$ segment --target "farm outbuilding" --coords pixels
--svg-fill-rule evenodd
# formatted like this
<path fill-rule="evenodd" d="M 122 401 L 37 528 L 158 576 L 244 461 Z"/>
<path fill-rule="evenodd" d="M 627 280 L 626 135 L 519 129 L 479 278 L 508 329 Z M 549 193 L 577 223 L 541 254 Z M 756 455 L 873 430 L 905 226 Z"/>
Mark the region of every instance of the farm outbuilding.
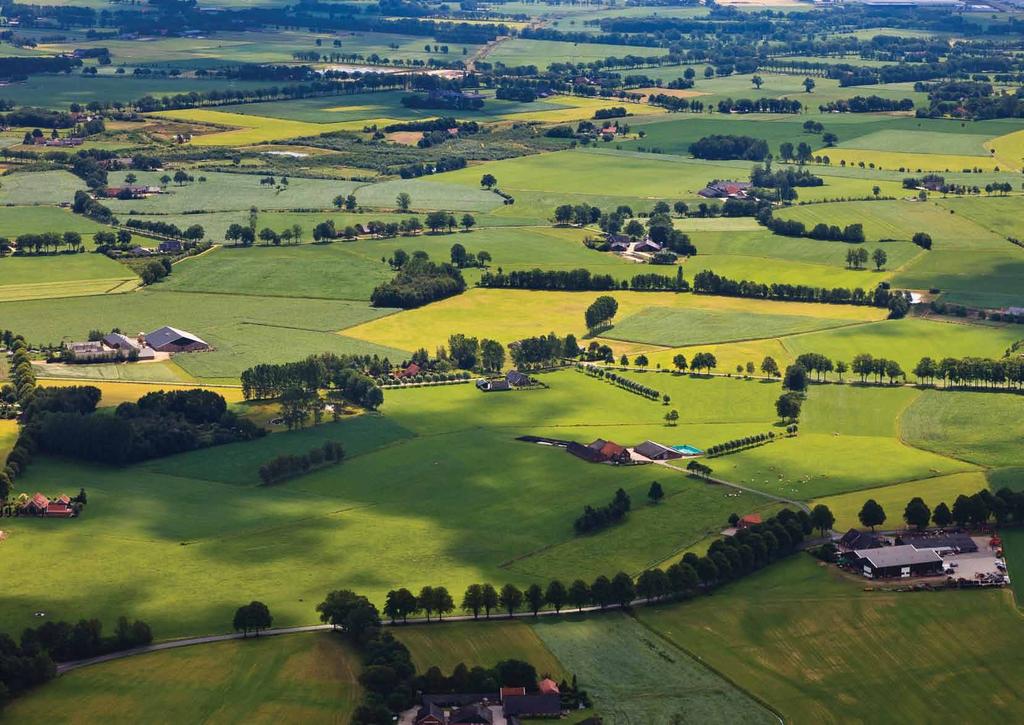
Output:
<path fill-rule="evenodd" d="M 188 352 L 210 350 L 210 345 L 199 337 L 189 332 L 168 326 L 164 326 L 145 335 L 144 338 L 147 345 L 158 352 Z"/>
<path fill-rule="evenodd" d="M 893 578 L 904 578 L 936 575 L 941 574 L 943 567 L 943 560 L 933 549 L 919 549 L 912 545 L 895 546 L 853 551 L 857 567 L 865 577 L 876 579 Z"/>
<path fill-rule="evenodd" d="M 681 452 L 672 448 L 655 442 L 648 440 L 634 447 L 634 452 L 652 461 L 657 461 L 677 459 L 684 456 Z"/>

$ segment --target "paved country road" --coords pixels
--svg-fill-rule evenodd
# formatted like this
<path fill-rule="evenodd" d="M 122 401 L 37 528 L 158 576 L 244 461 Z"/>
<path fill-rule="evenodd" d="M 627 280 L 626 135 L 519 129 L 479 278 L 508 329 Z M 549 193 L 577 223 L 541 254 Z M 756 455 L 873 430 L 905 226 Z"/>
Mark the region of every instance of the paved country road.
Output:
<path fill-rule="evenodd" d="M 246 637 L 241 633 L 214 635 L 170 640 L 108 654 L 92 658 L 61 663 L 57 667 L 58 675 L 88 666 L 148 653 L 197 645 L 241 639 Z M 263 637 L 333 630 L 332 625 L 323 624 L 283 628 L 274 628 L 262 631 L 258 636 Z M 583 613 L 590 613 L 602 611 L 599 606 L 587 606 L 580 610 L 573 608 L 566 608 L 559 612 L 552 610 L 541 610 L 537 616 L 553 616 Z M 384 622 L 385 626 L 401 627 L 427 624 L 428 619 L 421 618 L 411 618 L 406 622 Z M 442 622 L 474 621 L 473 615 L 446 616 Z M 488 619 L 481 617 L 479 621 L 498 621 L 510 619 L 507 613 L 499 613 Z M 511 618 L 518 619 L 533 618 L 534 614 L 528 611 L 515 613 Z M 644 599 L 636 599 L 630 606 L 641 606 L 649 602 Z M 619 605 L 615 604 L 606 607 L 604 611 L 621 609 Z M 436 619 L 432 619 L 429 624 L 434 625 L 438 623 Z"/>

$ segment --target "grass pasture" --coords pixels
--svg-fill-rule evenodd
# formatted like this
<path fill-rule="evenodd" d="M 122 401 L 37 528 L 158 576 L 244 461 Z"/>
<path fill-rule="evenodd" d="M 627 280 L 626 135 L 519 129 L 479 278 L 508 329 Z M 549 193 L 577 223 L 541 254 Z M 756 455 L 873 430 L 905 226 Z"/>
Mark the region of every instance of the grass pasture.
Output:
<path fill-rule="evenodd" d="M 85 183 L 77 177 L 66 171 L 44 171 L 31 173 L 17 172 L 0 177 L 0 205 L 38 205 L 55 204 L 72 201 L 76 191 L 86 189 Z"/>
<path fill-rule="evenodd" d="M 648 722 L 652 723 L 717 722 L 771 723 L 778 722 L 772 712 L 692 657 L 630 617 L 619 613 L 610 613 L 599 617 L 571 618 L 567 621 L 541 621 L 534 625 L 535 631 L 568 670 L 576 674 L 580 687 L 591 695 L 596 709 L 606 721 L 616 723 Z"/>
<path fill-rule="evenodd" d="M 771 423 L 777 386 L 665 376 L 659 385 L 681 402 L 682 425 L 670 431 L 663 424 L 664 407 L 572 370 L 545 376 L 550 389 L 486 396 L 470 385 L 388 391 L 382 414 L 357 416 L 294 433 L 280 432 L 254 442 L 216 447 L 117 469 L 36 458 L 17 488 L 54 494 L 84 486 L 89 493 L 89 511 L 74 521 L 11 519 L 0 570 L 6 584 L 0 607 L 0 630 L 19 631 L 42 609 L 50 618 L 100 617 L 109 627 L 122 611 L 148 621 L 159 639 L 227 630 L 240 595 L 268 603 L 279 626 L 313 623 L 315 603 L 331 588 L 353 587 L 381 603 L 387 589 L 443 584 L 456 596 L 472 581 L 513 582 L 522 587 L 557 575 L 568 580 L 592 571 L 634 571 L 684 548 L 725 519 L 735 502 L 716 488 L 671 472 L 587 464 L 559 450 L 515 441 L 516 436 L 534 434 L 588 440 L 601 436 L 634 443 L 650 437 L 705 447 L 716 439 L 760 431 Z M 329 439 L 343 443 L 346 462 L 273 487 L 258 487 L 257 468 L 273 456 L 304 451 Z M 635 501 L 636 518 L 613 530 L 575 542 L 571 523 L 585 505 L 606 501 L 622 486 Z M 91 565 L 68 568 L 59 579 L 13 576 L 28 556 L 57 560 L 73 554 Z M 565 559 L 532 561 L 530 573 L 505 565 L 567 541 Z M 674 500 L 653 508 L 643 503 L 652 478 L 658 477 Z M 117 547 L 119 567 L 96 568 L 109 559 L 111 547 Z M 522 507 L 522 500 L 547 499 L 545 507 Z"/>
<path fill-rule="evenodd" d="M 198 147 L 254 145 L 345 130 L 360 130 L 365 123 L 361 121 L 326 123 L 319 124 L 264 116 L 248 115 L 217 110 L 201 109 L 185 109 L 174 111 L 163 111 L 152 117 L 207 125 L 223 129 L 193 136 L 191 144 Z M 378 122 L 389 122 L 393 119 L 373 119 Z"/>
<path fill-rule="evenodd" d="M 973 721 L 982 710 L 992 717 L 1012 717 L 1024 704 L 1013 683 L 1024 668 L 1019 653 L 1023 644 L 1019 616 L 1008 591 L 914 593 L 863 591 L 859 584 L 802 554 L 758 573 L 712 596 L 679 607 L 647 608 L 637 611 L 641 622 L 770 703 L 789 722 L 899 723 L 928 721 L 937 717 L 933 687 L 955 687 L 956 696 L 942 699 L 942 718 Z M 884 692 L 884 708 L 878 708 L 880 692 Z"/>
<path fill-rule="evenodd" d="M 1020 442 L 1024 434 L 1024 399 L 1017 395 L 997 393 L 990 394 L 936 390 L 929 390 L 922 393 L 900 419 L 901 435 L 913 445 L 980 465 L 994 467 L 1020 465 Z"/>
<path fill-rule="evenodd" d="M 130 306 L 119 301 L 119 296 L 92 297 L 86 306 L 76 299 L 0 303 L 0 316 L 11 329 L 26 330 L 33 340 L 58 343 L 62 338 L 82 339 L 93 329 L 151 330 L 166 324 L 191 331 L 210 343 L 214 350 L 176 355 L 172 362 L 189 376 L 207 383 L 226 382 L 235 383 L 242 370 L 259 362 L 290 362 L 318 352 L 379 354 L 397 359 L 404 354 L 400 351 L 337 334 L 338 330 L 387 314 L 392 311 L 370 308 L 367 304 L 341 300 L 305 299 L 165 291 L 159 287 L 133 293 Z M 113 367 L 125 375 L 143 375 L 159 363 L 129 366 L 98 366 L 104 379 L 116 379 L 122 376 Z M 93 366 L 78 366 L 67 374 L 76 377 L 85 376 Z M 178 374 L 169 381 L 181 380 Z"/>
<path fill-rule="evenodd" d="M 79 723 L 95 719 L 116 723 L 156 722 L 269 723 L 296 721 L 315 723 L 348 723 L 361 697 L 359 657 L 337 636 L 327 632 L 215 643 L 158 652 L 94 666 L 65 674 L 43 689 L 12 702 L 5 716 L 22 722 Z M 54 713 L 53 701 L 63 703 Z"/>
<path fill-rule="evenodd" d="M 139 280 L 130 268 L 103 255 L 87 253 L 34 256 L 11 256 L 0 260 L 0 298 L 8 302 L 102 294 L 131 291 Z"/>
<path fill-rule="evenodd" d="M 738 315 L 728 312 L 719 312 L 712 309 L 693 309 L 662 307 L 650 307 L 616 323 L 612 329 L 603 333 L 603 337 L 625 341 L 675 347 L 776 337 L 857 323 L 833 319 L 825 319 L 808 316 L 757 314 Z"/>
<path fill-rule="evenodd" d="M 886 530 L 905 527 L 902 517 L 905 506 L 913 498 L 919 495 L 932 510 L 941 501 L 951 507 L 956 498 L 962 494 L 969 496 L 989 486 L 983 472 L 968 472 L 929 478 L 816 499 L 810 505 L 823 504 L 829 507 L 836 519 L 833 529 L 838 532 L 844 532 L 851 528 L 866 529 L 859 521 L 858 514 L 865 502 L 870 498 L 875 500 L 881 505 L 887 516 L 884 526 Z"/>
<path fill-rule="evenodd" d="M 460 662 L 470 668 L 477 666 L 488 668 L 503 660 L 517 659 L 531 663 L 540 675 L 548 674 L 557 681 L 571 677 L 571 672 L 566 670 L 537 635 L 533 627 L 521 620 L 506 621 L 452 622 L 441 625 L 403 627 L 395 630 L 396 637 L 409 648 L 418 672 L 424 672 L 432 666 L 438 666 L 444 674 L 449 675 Z"/>
<path fill-rule="evenodd" d="M 951 214 L 937 204 L 906 201 L 857 201 L 827 204 L 798 206 L 777 212 L 780 218 L 802 221 L 808 229 L 819 223 L 843 227 L 853 223 L 862 223 L 867 241 L 896 240 L 909 241 L 917 231 L 927 231 L 935 241 L 933 251 L 948 249 L 980 249 L 1003 248 L 1006 243 L 990 230 L 961 215 Z"/>
<path fill-rule="evenodd" d="M 797 437 L 714 459 L 711 465 L 721 477 L 765 492 L 801 499 L 817 498 L 895 483 L 972 470 L 975 466 L 949 457 L 911 447 L 900 440 L 895 421 L 921 392 L 913 389 L 864 389 L 851 386 L 821 386 L 810 390 L 801 418 L 801 430 Z M 827 466 L 820 465 L 820 461 L 829 461 Z"/>

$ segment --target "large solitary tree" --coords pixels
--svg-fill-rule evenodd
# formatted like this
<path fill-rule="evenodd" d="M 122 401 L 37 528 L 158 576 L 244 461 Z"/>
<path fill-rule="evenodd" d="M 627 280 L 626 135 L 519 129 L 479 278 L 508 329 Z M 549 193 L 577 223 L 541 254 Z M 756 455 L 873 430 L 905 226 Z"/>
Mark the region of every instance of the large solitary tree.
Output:
<path fill-rule="evenodd" d="M 233 624 L 235 631 L 243 631 L 243 638 L 247 637 L 248 631 L 255 631 L 257 638 L 261 630 L 267 629 L 271 626 L 273 619 L 268 607 L 260 601 L 253 601 L 249 604 L 239 607 L 234 616 Z"/>

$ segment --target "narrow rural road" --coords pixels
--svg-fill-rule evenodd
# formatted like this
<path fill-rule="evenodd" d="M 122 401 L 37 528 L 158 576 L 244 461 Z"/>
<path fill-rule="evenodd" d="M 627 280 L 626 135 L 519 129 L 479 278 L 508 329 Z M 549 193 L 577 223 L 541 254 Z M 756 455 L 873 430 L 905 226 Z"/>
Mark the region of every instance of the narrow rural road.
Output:
<path fill-rule="evenodd" d="M 85 667 L 148 653 L 199 645 L 235 640 L 246 638 L 242 633 L 222 634 L 169 640 L 141 647 L 134 648 L 92 658 L 61 663 L 57 665 L 57 674 L 62 674 Z M 275 636 L 333 630 L 332 625 L 323 624 L 283 628 L 275 628 L 264 630 L 259 634 L 259 638 Z M 620 604 L 611 604 L 604 608 L 595 605 L 581 608 L 566 608 L 559 612 L 552 610 L 541 610 L 536 616 L 541 617 L 620 610 Z M 531 612 L 515 612 L 510 618 L 506 612 L 489 618 L 480 617 L 479 621 L 499 621 L 511 619 L 532 619 L 535 615 Z M 384 622 L 385 626 L 402 627 L 428 624 L 427 618 L 411 618 L 406 622 Z M 457 622 L 472 621 L 476 619 L 471 615 L 456 615 L 445 617 L 441 622 Z M 646 599 L 637 599 L 630 603 L 630 608 L 653 603 Z M 430 619 L 429 625 L 441 624 L 435 619 Z"/>

